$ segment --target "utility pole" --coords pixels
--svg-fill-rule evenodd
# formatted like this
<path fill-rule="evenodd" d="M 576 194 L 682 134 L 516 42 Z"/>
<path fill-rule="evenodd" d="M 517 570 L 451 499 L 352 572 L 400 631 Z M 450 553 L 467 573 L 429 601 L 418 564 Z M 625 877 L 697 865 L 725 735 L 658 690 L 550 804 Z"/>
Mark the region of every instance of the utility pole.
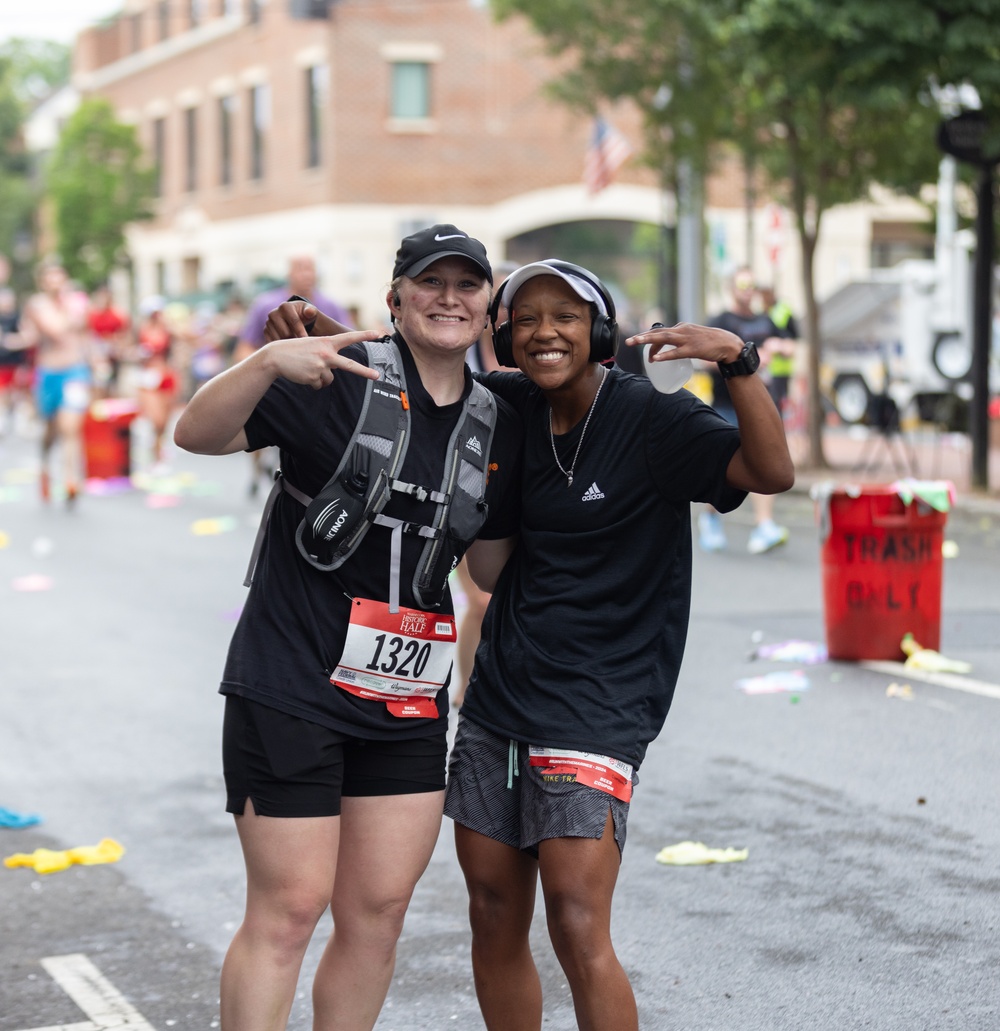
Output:
<path fill-rule="evenodd" d="M 977 238 L 974 277 L 972 361 L 969 369 L 973 392 L 970 414 L 970 438 L 972 446 L 971 484 L 975 489 L 989 489 L 989 431 L 988 416 L 989 386 L 988 377 L 992 330 L 994 262 L 994 247 L 995 167 L 1000 160 L 1000 150 L 984 113 L 979 110 L 966 110 L 942 121 L 939 126 L 937 141 L 940 149 L 958 159 L 978 166 L 976 234 Z"/>

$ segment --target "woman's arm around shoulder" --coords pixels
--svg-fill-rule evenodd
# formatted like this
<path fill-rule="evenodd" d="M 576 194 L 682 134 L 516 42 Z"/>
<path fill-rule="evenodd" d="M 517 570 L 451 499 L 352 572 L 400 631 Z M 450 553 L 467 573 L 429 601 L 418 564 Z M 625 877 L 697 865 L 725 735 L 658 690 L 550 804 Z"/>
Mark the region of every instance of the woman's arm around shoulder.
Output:
<path fill-rule="evenodd" d="M 474 582 L 483 592 L 492 593 L 501 572 L 514 549 L 517 537 L 509 537 L 498 539 L 476 539 L 466 552 L 467 566 Z"/>

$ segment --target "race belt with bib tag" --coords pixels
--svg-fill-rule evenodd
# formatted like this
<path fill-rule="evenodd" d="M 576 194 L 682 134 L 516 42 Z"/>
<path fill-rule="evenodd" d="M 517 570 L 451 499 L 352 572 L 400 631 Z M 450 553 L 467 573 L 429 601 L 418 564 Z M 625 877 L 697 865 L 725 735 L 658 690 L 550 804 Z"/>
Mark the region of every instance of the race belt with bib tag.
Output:
<path fill-rule="evenodd" d="M 540 775 L 545 778 L 564 778 L 606 792 L 625 802 L 631 801 L 633 766 L 615 758 L 587 752 L 531 745 L 529 749 L 529 764 L 539 768 Z"/>
<path fill-rule="evenodd" d="M 341 659 L 330 678 L 334 685 L 358 697 L 385 702 L 389 712 L 398 717 L 439 717 L 436 696 L 447 682 L 452 666 L 457 637 L 454 616 L 401 607 L 393 613 L 389 604 L 369 599 L 355 598 L 352 602 L 351 619 Z"/>

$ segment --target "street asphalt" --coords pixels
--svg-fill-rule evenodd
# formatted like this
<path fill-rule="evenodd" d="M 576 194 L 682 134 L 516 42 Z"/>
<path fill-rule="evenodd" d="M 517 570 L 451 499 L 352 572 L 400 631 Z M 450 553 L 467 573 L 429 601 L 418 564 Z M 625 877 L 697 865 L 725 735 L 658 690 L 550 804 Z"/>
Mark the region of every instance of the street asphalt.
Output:
<path fill-rule="evenodd" d="M 972 669 L 951 677 L 857 663 L 782 661 L 753 656 L 763 646 L 805 641 L 807 658 L 826 640 L 818 530 L 807 481 L 777 501 L 777 515 L 792 530 L 788 544 L 767 555 L 748 555 L 749 506 L 727 517 L 728 551 L 697 555 L 689 645 L 673 709 L 640 774 L 615 904 L 614 940 L 636 990 L 642 1028 L 652 1031 L 844 1031 L 848 1029 L 993 1031 L 1000 1026 L 1000 733 L 1000 505 L 960 504 L 947 521 L 940 652 Z M 42 818 L 35 827 L 0 830 L 2 856 L 119 841 L 127 850 L 119 862 L 49 873 L 0 868 L 0 1031 L 218 1028 L 218 972 L 243 908 L 243 871 L 232 819 L 225 814 L 219 744 L 222 704 L 216 690 L 227 644 L 244 595 L 242 579 L 263 497 L 248 497 L 249 459 L 170 455 L 170 470 L 119 492 L 107 481 L 70 511 L 35 497 L 33 442 L 15 437 L 0 442 L 0 608 L 3 630 L 3 671 L 0 683 L 0 809 Z M 417 889 L 400 946 L 397 973 L 377 1031 L 482 1030 L 470 974 L 464 889 L 447 820 L 429 869 Z M 575 1029 L 569 992 L 549 946 L 540 901 L 532 937 L 545 991 L 545 1031 Z M 746 861 L 684 868 L 656 862 L 659 850 L 685 840 L 749 850 Z M 330 924 L 326 917 L 309 952 L 289 1028 L 310 1028 L 309 979 Z M 801 671 L 795 690 L 750 695 L 736 685 L 742 678 Z"/>

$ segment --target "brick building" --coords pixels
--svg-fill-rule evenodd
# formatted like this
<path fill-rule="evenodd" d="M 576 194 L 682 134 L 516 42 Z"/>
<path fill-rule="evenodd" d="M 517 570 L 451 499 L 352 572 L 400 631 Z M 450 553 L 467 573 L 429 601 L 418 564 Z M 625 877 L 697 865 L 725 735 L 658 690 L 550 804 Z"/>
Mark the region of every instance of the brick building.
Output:
<path fill-rule="evenodd" d="M 554 252 L 587 262 L 616 283 L 635 321 L 657 300 L 659 227 L 673 220 L 673 198 L 659 190 L 656 173 L 633 160 L 623 165 L 613 185 L 591 196 L 581 179 L 591 120 L 547 98 L 543 90 L 555 66 L 523 20 L 495 23 L 484 0 L 126 0 L 120 17 L 80 34 L 75 51 L 74 83 L 83 95 L 98 93 L 111 99 L 122 119 L 133 122 L 161 171 L 156 219 L 133 229 L 130 236 L 139 293 L 186 293 L 231 284 L 248 293 L 265 277 L 282 278 L 290 255 L 306 252 L 316 255 L 323 286 L 371 326 L 382 320 L 384 294 L 398 240 L 413 228 L 436 221 L 453 222 L 484 240 L 495 259 L 529 260 Z M 761 205 L 748 217 L 740 169 L 733 166 L 708 183 L 706 215 L 717 273 L 746 260 L 751 239 L 755 266 L 766 277 L 771 247 L 782 245 L 780 288 L 796 303 L 798 278 L 791 230 L 767 230 L 773 212 Z M 851 234 L 820 256 L 819 278 L 868 268 L 872 215 L 859 207 Z M 638 152 L 642 134 L 636 113 L 625 106 L 610 115 Z"/>

